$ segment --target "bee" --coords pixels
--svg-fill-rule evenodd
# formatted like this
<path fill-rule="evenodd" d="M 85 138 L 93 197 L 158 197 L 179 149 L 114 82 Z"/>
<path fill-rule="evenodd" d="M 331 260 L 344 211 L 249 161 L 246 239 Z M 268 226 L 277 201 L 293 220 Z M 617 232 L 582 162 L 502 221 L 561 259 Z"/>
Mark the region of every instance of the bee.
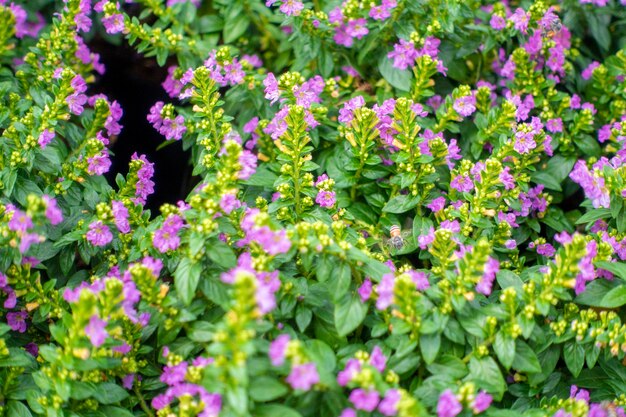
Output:
<path fill-rule="evenodd" d="M 399 250 L 403 248 L 405 244 L 405 240 L 402 236 L 401 228 L 397 225 L 392 225 L 390 229 L 390 238 L 388 243 L 393 249 Z"/>
<path fill-rule="evenodd" d="M 548 25 L 548 26 L 542 28 L 542 35 L 547 38 L 550 39 L 554 38 L 562 29 L 562 24 L 560 20 L 558 19 L 553 19 Z"/>
<path fill-rule="evenodd" d="M 606 417 L 617 417 L 621 414 L 618 413 L 618 409 L 617 405 L 613 402 L 609 401 L 604 401 L 600 403 L 601 408 L 606 412 Z"/>

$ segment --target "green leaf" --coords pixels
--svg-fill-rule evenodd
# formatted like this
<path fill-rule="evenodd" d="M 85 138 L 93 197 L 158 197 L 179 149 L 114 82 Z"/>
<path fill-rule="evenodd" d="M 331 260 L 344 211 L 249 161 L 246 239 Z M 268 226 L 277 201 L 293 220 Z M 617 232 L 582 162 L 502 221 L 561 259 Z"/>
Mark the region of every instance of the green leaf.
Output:
<path fill-rule="evenodd" d="M 386 203 L 382 210 L 382 211 L 386 212 L 399 214 L 408 211 L 416 206 L 419 202 L 421 198 L 420 196 L 413 197 L 406 195 L 400 195 L 393 198 Z"/>
<path fill-rule="evenodd" d="M 541 367 L 538 359 L 536 355 L 532 349 L 522 340 L 518 339 L 516 342 L 515 354 L 515 358 L 512 365 L 513 368 L 521 372 L 530 373 L 537 373 L 541 372 Z"/>
<path fill-rule="evenodd" d="M 233 268 L 237 263 L 237 258 L 232 248 L 225 243 L 220 240 L 216 240 L 211 243 L 207 249 L 207 253 L 209 257 L 213 262 L 222 267 L 226 269 Z"/>
<path fill-rule="evenodd" d="M 419 340 L 420 348 L 425 364 L 432 364 L 436 359 L 440 349 L 441 343 L 441 333 L 434 333 L 432 334 L 421 335 Z"/>
<path fill-rule="evenodd" d="M 606 308 L 616 308 L 626 304 L 626 285 L 622 285 L 611 290 L 603 296 L 599 304 L 599 307 Z"/>
<path fill-rule="evenodd" d="M 26 353 L 23 349 L 12 347 L 9 350 L 9 355 L 5 357 L 0 358 L 0 367 L 22 367 L 26 368 L 35 367 L 36 363 L 34 358 L 30 354 Z"/>
<path fill-rule="evenodd" d="M 202 266 L 198 263 L 194 263 L 190 258 L 183 258 L 179 264 L 174 274 L 175 286 L 180 299 L 187 305 L 189 305 L 195 294 L 199 281 L 200 275 L 202 271 Z"/>
<path fill-rule="evenodd" d="M 223 33 L 225 43 L 231 43 L 236 40 L 244 34 L 248 28 L 250 23 L 250 19 L 246 13 L 242 11 L 238 11 L 233 8 L 227 16 L 224 26 Z"/>
<path fill-rule="evenodd" d="M 19 401 L 10 400 L 7 404 L 6 415 L 8 417 L 32 417 L 32 414 L 26 405 Z"/>
<path fill-rule="evenodd" d="M 582 224 L 594 222 L 600 219 L 611 218 L 611 209 L 597 208 L 599 209 L 593 209 L 587 212 L 576 221 L 576 224 Z"/>
<path fill-rule="evenodd" d="M 299 304 L 296 309 L 296 315 L 295 317 L 296 323 L 300 332 L 304 332 L 309 325 L 312 319 L 313 314 L 310 308 L 307 307 L 302 304 Z"/>
<path fill-rule="evenodd" d="M 585 354 L 584 347 L 580 344 L 575 341 L 570 341 L 565 344 L 563 353 L 563 357 L 565 361 L 567 367 L 574 377 L 577 377 L 580 373 L 584 364 Z"/>
<path fill-rule="evenodd" d="M 609 271 L 621 279 L 626 280 L 626 263 L 616 262 L 600 261 L 595 262 L 595 266 Z"/>
<path fill-rule="evenodd" d="M 501 330 L 496 335 L 495 341 L 493 347 L 498 359 L 503 366 L 508 370 L 512 366 L 514 359 L 516 355 L 515 345 L 515 341 L 510 335 L 506 334 Z"/>
<path fill-rule="evenodd" d="M 96 400 L 103 404 L 110 404 L 117 403 L 127 398 L 129 395 L 127 391 L 115 383 L 106 382 L 98 385 L 93 395 Z"/>
<path fill-rule="evenodd" d="M 109 406 L 102 406 L 104 407 L 99 407 L 98 410 L 103 412 L 107 417 L 134 417 L 134 414 L 127 410 L 119 407 Z"/>
<path fill-rule="evenodd" d="M 261 402 L 265 402 L 274 400 L 283 396 L 290 391 L 288 387 L 275 379 L 270 377 L 261 376 L 261 377 L 256 378 L 250 388 L 250 396 L 254 401 Z"/>
<path fill-rule="evenodd" d="M 607 293 L 612 289 L 617 287 L 617 283 L 615 281 L 611 281 L 602 279 L 596 279 L 585 286 L 585 291 L 578 295 L 573 301 L 577 304 L 582 304 L 588 306 L 596 306 L 606 293 Z"/>
<path fill-rule="evenodd" d="M 301 414 L 292 408 L 285 406 L 277 404 L 270 404 L 257 407 L 256 408 L 253 416 L 258 417 L 302 417 Z"/>
<path fill-rule="evenodd" d="M 388 59 L 384 53 L 379 61 L 378 67 L 381 74 L 386 81 L 394 87 L 403 91 L 410 91 L 412 80 L 412 73 L 407 70 L 400 70 L 394 67 L 393 66 L 392 60 Z"/>
<path fill-rule="evenodd" d="M 335 270 L 332 271 L 332 274 L 328 282 L 328 289 L 334 301 L 340 300 L 347 292 L 350 286 L 351 280 L 351 270 L 350 265 L 342 261 Z"/>
<path fill-rule="evenodd" d="M 470 372 L 466 379 L 475 383 L 475 384 L 493 395 L 495 400 L 499 401 L 502 397 L 506 389 L 506 383 L 498 366 L 492 357 L 479 358 L 471 357 L 469 364 L 469 370 Z"/>
<path fill-rule="evenodd" d="M 334 316 L 335 326 L 339 335 L 344 336 L 355 330 L 364 320 L 368 310 L 368 304 L 361 301 L 358 294 L 346 294 L 340 302 L 335 305 Z"/>
<path fill-rule="evenodd" d="M 323 341 L 314 339 L 306 342 L 307 351 L 310 357 L 316 364 L 318 371 L 334 372 L 337 360 L 336 359 L 335 354 L 331 347 Z"/>

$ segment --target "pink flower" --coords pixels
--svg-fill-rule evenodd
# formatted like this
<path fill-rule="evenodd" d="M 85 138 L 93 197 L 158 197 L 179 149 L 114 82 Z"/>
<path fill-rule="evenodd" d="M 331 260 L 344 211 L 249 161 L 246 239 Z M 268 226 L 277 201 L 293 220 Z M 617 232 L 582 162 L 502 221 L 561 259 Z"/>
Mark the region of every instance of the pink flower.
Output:
<path fill-rule="evenodd" d="M 352 391 L 349 397 L 349 401 L 353 404 L 356 409 L 365 411 L 367 412 L 371 412 L 375 410 L 379 402 L 380 397 L 377 391 L 367 391 L 359 388 Z"/>
<path fill-rule="evenodd" d="M 452 391 L 448 389 L 441 394 L 438 401 L 437 407 L 437 411 L 438 417 L 456 417 L 464 409 Z"/>
<path fill-rule="evenodd" d="M 371 279 L 367 278 L 358 289 L 358 293 L 360 297 L 362 302 L 364 302 L 370 299 L 372 291 L 372 284 Z"/>
<path fill-rule="evenodd" d="M 316 199 L 316 203 L 325 208 L 329 208 L 333 207 L 336 201 L 335 197 L 335 193 L 334 191 L 330 191 L 320 190 L 317 195 Z"/>
<path fill-rule="evenodd" d="M 285 361 L 285 354 L 287 346 L 290 340 L 289 335 L 285 334 L 281 334 L 271 343 L 269 348 L 268 355 L 273 366 L 281 366 Z"/>
<path fill-rule="evenodd" d="M 450 182 L 450 187 L 460 192 L 470 192 L 474 189 L 474 185 L 472 181 L 469 176 L 465 175 L 458 175 Z"/>
<path fill-rule="evenodd" d="M 394 50 L 388 53 L 387 57 L 394 60 L 393 65 L 397 69 L 404 70 L 411 66 L 415 63 L 415 60 L 418 56 L 418 52 L 415 47 L 413 43 L 400 38 L 399 43 L 394 45 Z"/>
<path fill-rule="evenodd" d="M 46 207 L 45 211 L 45 215 L 52 225 L 57 225 L 63 221 L 63 217 L 62 212 L 58 206 L 55 199 L 46 195 L 43 195 L 42 198 Z"/>
<path fill-rule="evenodd" d="M 55 136 L 55 131 L 52 129 L 46 129 L 39 135 L 38 142 L 42 149 L 46 147 L 52 140 Z"/>
<path fill-rule="evenodd" d="M 384 372 L 386 365 L 386 357 L 383 353 L 379 346 L 375 346 L 373 349 L 369 359 L 369 363 L 380 372 Z"/>
<path fill-rule="evenodd" d="M 303 3 L 299 0 L 284 0 L 279 8 L 281 12 L 289 16 L 298 16 L 304 7 Z"/>
<path fill-rule="evenodd" d="M 20 333 L 24 333 L 27 328 L 26 318 L 28 318 L 28 313 L 25 311 L 21 311 L 17 312 L 8 312 L 6 315 L 7 323 L 11 329 Z"/>
<path fill-rule="evenodd" d="M 108 332 L 106 330 L 106 321 L 102 320 L 96 315 L 92 315 L 89 322 L 85 328 L 85 333 L 94 347 L 98 347 L 102 345 L 108 336 Z"/>
<path fill-rule="evenodd" d="M 401 397 L 400 392 L 395 389 L 389 389 L 385 394 L 385 396 L 378 406 L 379 412 L 385 416 L 391 417 L 396 415 L 398 411 L 398 405 L 400 401 Z"/>
<path fill-rule="evenodd" d="M 468 95 L 470 96 L 465 96 L 458 99 L 454 102 L 453 107 L 456 112 L 461 116 L 466 117 L 472 115 L 476 110 L 476 98 L 472 95 Z"/>
<path fill-rule="evenodd" d="M 493 398 L 491 395 L 486 392 L 481 390 L 475 398 L 472 408 L 475 413 L 478 414 L 483 412 L 488 409 L 492 402 Z"/>
<path fill-rule="evenodd" d="M 92 245 L 97 246 L 104 246 L 111 242 L 113 238 L 113 236 L 108 226 L 101 221 L 93 221 L 89 226 L 89 230 L 86 234 L 86 238 Z"/>
<path fill-rule="evenodd" d="M 310 390 L 313 385 L 319 383 L 319 375 L 317 371 L 314 363 L 306 363 L 306 364 L 295 366 L 292 369 L 290 375 L 284 380 L 294 389 L 306 391 Z"/>

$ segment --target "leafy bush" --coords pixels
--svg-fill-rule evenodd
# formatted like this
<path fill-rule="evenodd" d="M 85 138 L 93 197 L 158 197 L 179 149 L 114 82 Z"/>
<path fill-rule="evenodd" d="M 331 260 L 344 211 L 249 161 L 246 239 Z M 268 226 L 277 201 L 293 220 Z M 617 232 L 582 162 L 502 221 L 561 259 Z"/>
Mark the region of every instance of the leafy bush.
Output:
<path fill-rule="evenodd" d="M 160 0 L 110 1 L 0 1 L 0 317 L 0 409 L 5 416 L 329 416 L 605 416 L 626 415 L 626 359 L 626 207 L 626 9 L 624 0 L 537 1 L 385 0 L 379 1 L 297 0 Z M 154 104 L 147 119 L 169 144 L 181 140 L 198 182 L 187 200 L 163 205 L 158 215 L 143 209 L 155 187 L 153 172 L 167 169 L 136 153 L 112 185 L 103 176 L 111 167 L 110 144 L 121 133 L 122 106 L 92 86 L 106 69 L 88 45 L 95 39 L 106 39 L 113 49 L 124 41 L 169 70 L 162 86 L 172 99 Z"/>

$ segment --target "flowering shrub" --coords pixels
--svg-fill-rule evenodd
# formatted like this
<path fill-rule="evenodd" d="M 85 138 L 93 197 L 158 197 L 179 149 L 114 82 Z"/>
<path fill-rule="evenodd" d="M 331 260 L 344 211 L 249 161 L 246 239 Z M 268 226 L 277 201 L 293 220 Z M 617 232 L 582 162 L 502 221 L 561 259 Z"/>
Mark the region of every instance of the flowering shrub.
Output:
<path fill-rule="evenodd" d="M 233 416 L 493 416 L 624 416 L 626 403 L 626 123 L 626 0 L 461 1 L 245 0 L 25 1 L 0 0 L 0 414 L 8 416 Z M 88 44 L 95 37 L 130 45 L 168 70 L 162 86 L 171 100 L 155 102 L 146 119 L 167 141 L 181 141 L 198 182 L 186 200 L 163 205 L 157 214 L 143 208 L 155 190 L 154 171 L 166 170 L 136 152 L 112 185 L 103 176 L 111 167 L 110 145 L 122 131 L 123 108 L 92 85 L 107 70 Z"/>

